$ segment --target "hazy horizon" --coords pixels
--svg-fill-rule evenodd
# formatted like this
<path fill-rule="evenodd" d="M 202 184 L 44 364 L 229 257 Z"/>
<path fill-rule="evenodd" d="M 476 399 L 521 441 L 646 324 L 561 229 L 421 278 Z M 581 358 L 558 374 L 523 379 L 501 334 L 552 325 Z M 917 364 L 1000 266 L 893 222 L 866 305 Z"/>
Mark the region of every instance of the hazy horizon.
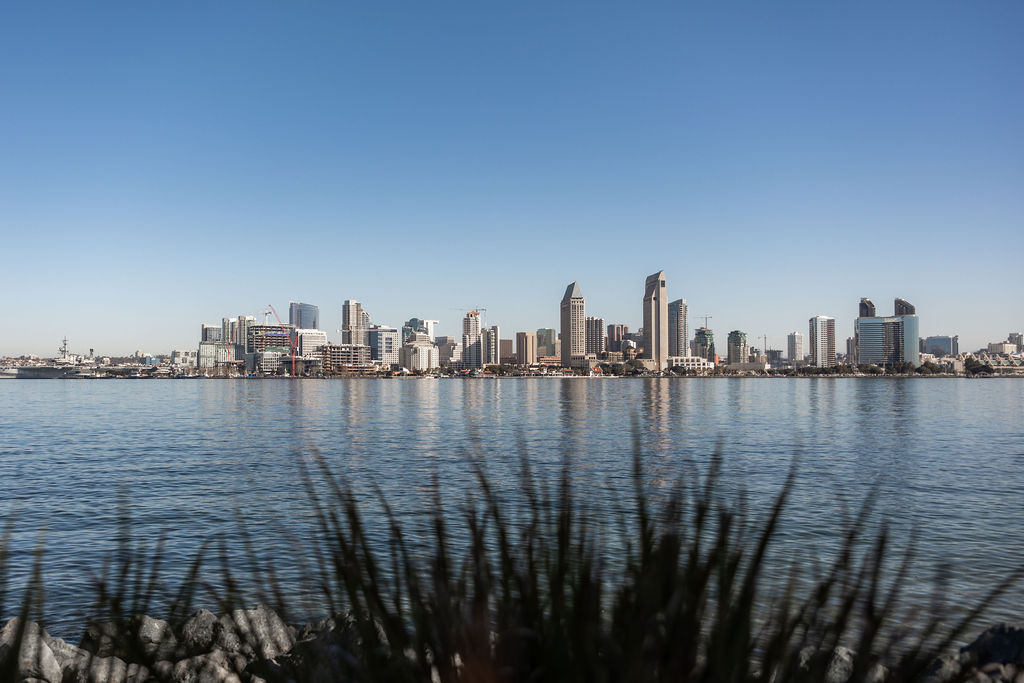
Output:
<path fill-rule="evenodd" d="M 337 340 L 342 300 L 359 299 L 376 323 L 398 326 L 411 317 L 440 320 L 438 334 L 459 334 L 465 311 L 480 306 L 505 337 L 541 327 L 558 328 L 558 303 L 569 281 L 579 282 L 589 314 L 639 328 L 644 277 L 665 269 L 669 299 L 687 298 L 691 333 L 708 313 L 717 337 L 743 329 L 754 345 L 785 349 L 785 336 L 819 313 L 836 318 L 837 351 L 844 351 L 861 296 L 871 298 L 884 316 L 900 296 L 917 306 L 921 336 L 959 335 L 961 350 L 974 350 L 1024 328 L 1024 303 L 1013 287 L 1020 280 L 1024 207 L 1024 43 L 1018 39 L 1024 8 L 1020 3 L 823 6 L 817 4 L 693 6 L 657 2 L 639 7 L 605 3 L 369 6 L 247 4 L 230 2 L 199 6 L 9 4 L 0 9 L 0 220 L 3 226 L 4 339 L 0 354 L 52 356 L 65 335 L 72 351 L 116 355 L 196 347 L 201 324 L 275 307 L 286 323 L 289 300 L 318 304 L 322 329 Z"/>

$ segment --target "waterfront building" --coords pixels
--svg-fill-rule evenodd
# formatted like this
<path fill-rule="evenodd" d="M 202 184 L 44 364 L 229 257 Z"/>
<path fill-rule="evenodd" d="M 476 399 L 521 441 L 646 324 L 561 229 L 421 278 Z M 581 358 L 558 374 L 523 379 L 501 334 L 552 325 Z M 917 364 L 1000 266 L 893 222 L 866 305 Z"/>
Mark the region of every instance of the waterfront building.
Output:
<path fill-rule="evenodd" d="M 401 346 L 399 354 L 399 362 L 402 367 L 412 372 L 426 372 L 440 367 L 440 359 L 438 347 L 434 345 L 427 332 L 416 332 Z"/>
<path fill-rule="evenodd" d="M 606 347 L 608 351 L 621 352 L 622 348 L 622 343 L 629 332 L 629 325 L 617 324 L 611 324 L 607 326 L 607 338 Z"/>
<path fill-rule="evenodd" d="M 202 341 L 199 344 L 196 356 L 197 367 L 201 369 L 210 369 L 230 362 L 235 359 L 233 346 L 223 344 L 218 341 Z"/>
<path fill-rule="evenodd" d="M 854 337 L 848 337 L 846 340 L 846 354 L 845 363 L 848 365 L 856 365 L 858 361 L 856 355 L 856 345 Z"/>
<path fill-rule="evenodd" d="M 666 370 L 669 353 L 668 344 L 668 304 L 666 290 L 666 281 L 664 271 L 660 271 L 647 277 L 645 283 L 645 291 L 643 299 L 643 358 L 653 360 L 657 370 Z"/>
<path fill-rule="evenodd" d="M 320 347 L 323 370 L 330 372 L 364 369 L 372 367 L 370 346 L 359 344 L 328 344 Z"/>
<path fill-rule="evenodd" d="M 606 352 L 605 325 L 605 320 L 602 318 L 589 316 L 585 318 L 585 352 L 588 354 L 600 354 Z"/>
<path fill-rule="evenodd" d="M 582 365 L 586 353 L 585 308 L 585 301 L 578 284 L 574 281 L 568 285 L 560 304 L 560 316 L 561 328 L 560 332 L 561 350 L 560 355 L 563 367 L 570 367 Z"/>
<path fill-rule="evenodd" d="M 1012 332 L 1008 334 L 1008 342 L 1014 344 L 1018 347 L 1018 351 L 1024 350 L 1024 333 L 1016 332 L 1017 333 Z"/>
<path fill-rule="evenodd" d="M 857 363 L 862 364 L 891 365 L 902 362 L 909 362 L 915 367 L 920 366 L 919 335 L 919 323 L 915 308 L 906 300 L 897 298 L 894 303 L 894 310 L 900 313 L 889 317 L 880 317 L 876 315 L 862 315 L 855 320 L 855 336 Z M 859 310 L 862 314 L 866 312 L 874 314 L 875 308 L 869 299 L 861 299 Z"/>
<path fill-rule="evenodd" d="M 479 311 L 472 311 L 467 313 L 463 320 L 462 351 L 461 367 L 471 369 L 480 369 L 483 364 L 483 355 L 481 325 L 481 317 Z"/>
<path fill-rule="evenodd" d="M 360 302 L 353 300 L 345 300 L 342 307 L 342 344 L 368 345 L 367 333 L 370 325 L 369 313 L 365 312 Z"/>
<path fill-rule="evenodd" d="M 538 355 L 538 345 L 536 333 L 528 332 L 518 332 L 516 335 L 516 354 L 518 364 L 524 366 L 530 366 L 537 363 Z"/>
<path fill-rule="evenodd" d="M 748 360 L 749 350 L 746 333 L 738 330 L 729 332 L 727 340 L 727 364 L 733 364 L 746 363 Z"/>
<path fill-rule="evenodd" d="M 222 330 L 220 326 L 209 324 L 202 324 L 200 342 L 221 342 L 223 338 Z"/>
<path fill-rule="evenodd" d="M 289 324 L 298 329 L 319 329 L 319 310 L 317 305 L 298 302 L 289 302 Z"/>
<path fill-rule="evenodd" d="M 456 367 L 460 365 L 462 360 L 462 344 L 451 337 L 442 337 L 438 339 L 438 361 L 441 366 L 452 367 Z"/>
<path fill-rule="evenodd" d="M 500 362 L 504 365 L 512 365 L 516 364 L 516 358 L 513 343 L 514 345 L 514 339 L 501 339 L 499 344 L 500 348 Z"/>
<path fill-rule="evenodd" d="M 328 343 L 326 332 L 318 329 L 295 329 L 295 335 L 297 346 L 296 351 L 297 355 L 304 357 L 318 357 L 321 355 L 318 349 Z"/>
<path fill-rule="evenodd" d="M 481 330 L 481 351 L 482 355 L 481 366 L 500 364 L 500 331 L 498 325 Z"/>
<path fill-rule="evenodd" d="M 803 337 L 802 333 L 794 331 L 787 336 L 787 346 L 788 358 L 791 362 L 795 363 L 803 360 L 804 351 L 803 350 Z"/>
<path fill-rule="evenodd" d="M 190 350 L 173 350 L 171 354 L 171 364 L 177 366 L 195 368 L 198 364 L 198 351 Z"/>
<path fill-rule="evenodd" d="M 939 357 L 946 356 L 957 356 L 959 353 L 958 336 L 929 336 L 923 340 L 923 352 L 929 354 Z"/>
<path fill-rule="evenodd" d="M 667 366 L 669 369 L 676 368 L 681 368 L 687 371 L 693 371 L 702 374 L 714 369 L 715 364 L 704 357 L 693 355 L 695 356 L 686 355 L 688 356 L 670 356 L 667 360 Z"/>
<path fill-rule="evenodd" d="M 258 353 L 266 351 L 274 351 L 291 354 L 291 328 L 287 326 L 271 325 L 250 325 L 247 330 L 246 348 L 248 353 Z"/>
<path fill-rule="evenodd" d="M 766 349 L 765 354 L 766 362 L 772 366 L 777 366 L 781 365 L 783 360 L 782 355 L 782 349 Z"/>
<path fill-rule="evenodd" d="M 386 368 L 393 368 L 399 364 L 399 351 L 401 347 L 400 331 L 396 328 L 378 325 L 371 325 L 366 333 L 367 340 L 370 351 L 371 362 Z"/>
<path fill-rule="evenodd" d="M 1016 353 L 1018 349 L 1017 345 L 1009 342 L 987 343 L 987 352 L 991 355 L 1008 355 Z"/>
<path fill-rule="evenodd" d="M 713 331 L 705 327 L 701 327 L 695 332 L 693 347 L 693 355 L 705 358 L 710 361 L 714 362 L 716 354 L 714 342 Z"/>
<path fill-rule="evenodd" d="M 543 356 L 552 356 L 559 355 L 555 348 L 557 339 L 557 331 L 551 328 L 540 328 L 536 330 L 538 353 L 538 357 Z"/>
<path fill-rule="evenodd" d="M 685 299 L 678 299 L 668 304 L 668 350 L 669 356 L 684 357 L 689 356 L 688 306 Z"/>
<path fill-rule="evenodd" d="M 835 338 L 835 318 L 819 315 L 809 319 L 810 366 L 821 368 L 836 367 Z"/>

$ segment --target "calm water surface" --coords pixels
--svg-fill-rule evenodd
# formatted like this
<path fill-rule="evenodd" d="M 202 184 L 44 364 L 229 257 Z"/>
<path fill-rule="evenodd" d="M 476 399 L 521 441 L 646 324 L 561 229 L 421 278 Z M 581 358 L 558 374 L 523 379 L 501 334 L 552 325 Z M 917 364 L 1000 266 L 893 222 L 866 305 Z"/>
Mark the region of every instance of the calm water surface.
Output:
<path fill-rule="evenodd" d="M 466 457 L 476 453 L 513 501 L 520 453 L 525 449 L 542 481 L 553 480 L 566 453 L 572 458 L 578 490 L 588 506 L 605 513 L 627 504 L 634 436 L 640 443 L 652 485 L 667 486 L 689 471 L 704 471 L 717 445 L 725 452 L 725 482 L 731 491 L 747 490 L 755 507 L 764 507 L 780 487 L 794 457 L 799 455 L 799 474 L 781 543 L 807 561 L 827 557 L 835 547 L 843 511 L 854 508 L 871 489 L 878 493 L 875 520 L 890 523 L 899 549 L 916 533 L 920 552 L 915 582 L 923 593 L 937 563 L 953 564 L 949 601 L 965 607 L 1024 562 L 1024 381 L 947 379 L 559 379 L 497 380 L 3 381 L 0 391 L 0 517 L 16 520 L 8 569 L 16 585 L 25 579 L 39 535 L 44 532 L 48 621 L 60 635 L 72 636 L 88 608 L 89 584 L 116 545 L 119 511 L 129 510 L 136 539 L 167 538 L 170 576 L 180 573 L 203 539 L 236 538 L 239 517 L 253 530 L 258 553 L 287 560 L 308 550 L 310 509 L 299 475 L 299 461 L 314 450 L 359 491 L 378 485 L 405 520 L 423 520 L 435 471 L 453 512 L 477 491 Z M 986 620 L 1022 618 L 1024 587 L 1017 588 L 990 611 Z M 383 523 L 373 539 L 384 545 Z"/>

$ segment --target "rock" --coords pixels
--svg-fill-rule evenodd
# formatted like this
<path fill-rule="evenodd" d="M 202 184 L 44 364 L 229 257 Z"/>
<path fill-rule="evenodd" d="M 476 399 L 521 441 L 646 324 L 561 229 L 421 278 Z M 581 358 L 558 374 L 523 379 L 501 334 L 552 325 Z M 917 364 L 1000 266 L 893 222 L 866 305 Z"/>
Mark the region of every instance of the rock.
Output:
<path fill-rule="evenodd" d="M 133 619 L 132 626 L 136 642 L 148 661 L 167 659 L 178 649 L 178 643 L 170 626 L 166 621 L 155 619 L 145 615 L 141 615 Z"/>
<path fill-rule="evenodd" d="M 49 644 L 62 670 L 63 683 L 141 683 L 150 680 L 150 673 L 146 668 L 134 663 L 126 663 L 122 659 L 110 656 L 98 657 L 87 651 L 69 644 L 60 639 L 52 639 Z"/>
<path fill-rule="evenodd" d="M 240 653 L 251 659 L 257 657 L 265 659 L 271 659 L 290 650 L 295 642 L 295 632 L 273 610 L 265 605 L 260 605 L 248 610 L 239 609 L 220 617 L 215 628 L 215 646 L 223 651 Z"/>
<path fill-rule="evenodd" d="M 847 683 L 852 675 L 856 658 L 856 653 L 848 648 L 838 645 L 833 651 L 827 667 L 824 679 L 825 683 Z M 887 668 L 877 663 L 872 665 L 864 680 L 870 683 L 877 683 L 885 680 L 889 673 Z M 811 660 L 815 653 L 814 648 L 806 648 L 800 652 L 800 667 L 806 671 L 810 666 Z"/>
<path fill-rule="evenodd" d="M 217 616 L 208 610 L 202 609 L 190 616 L 181 627 L 179 641 L 187 655 L 193 656 L 210 652 L 214 646 L 215 630 L 218 621 Z"/>
<path fill-rule="evenodd" d="M 238 674 L 244 667 L 246 662 L 243 656 L 230 654 L 220 650 L 213 650 L 212 652 L 192 657 L 175 663 L 167 661 L 158 662 L 154 667 L 154 672 L 160 680 L 166 680 L 175 683 L 242 683 Z"/>
<path fill-rule="evenodd" d="M 255 678 L 262 677 L 268 680 L 300 680 L 315 683 L 330 683 L 341 680 L 351 680 L 357 677 L 359 662 L 351 653 L 354 646 L 347 624 L 339 619 L 328 618 L 322 621 L 307 625 L 300 633 L 300 638 L 291 650 L 274 658 L 254 661 L 247 667 L 246 672 Z"/>
<path fill-rule="evenodd" d="M 12 657 L 17 659 L 17 675 L 14 681 L 20 682 L 37 681 L 41 683 L 61 683 L 63 674 L 61 668 L 48 644 L 49 636 L 36 622 L 22 622 L 20 617 L 9 620 L 0 631 L 0 667 L 10 664 Z M 23 631 L 20 647 L 15 653 L 15 643 L 19 631 Z"/>
<path fill-rule="evenodd" d="M 105 657 L 122 655 L 126 653 L 126 644 L 128 640 L 126 629 L 123 624 L 111 621 L 101 622 L 90 621 L 86 627 L 79 645 L 80 648 L 98 657 Z"/>
<path fill-rule="evenodd" d="M 988 629 L 984 632 L 974 641 L 960 650 L 980 670 L 990 664 L 1014 664 L 1019 668 L 1024 667 L 1024 626 L 1016 624 L 1002 623 Z"/>

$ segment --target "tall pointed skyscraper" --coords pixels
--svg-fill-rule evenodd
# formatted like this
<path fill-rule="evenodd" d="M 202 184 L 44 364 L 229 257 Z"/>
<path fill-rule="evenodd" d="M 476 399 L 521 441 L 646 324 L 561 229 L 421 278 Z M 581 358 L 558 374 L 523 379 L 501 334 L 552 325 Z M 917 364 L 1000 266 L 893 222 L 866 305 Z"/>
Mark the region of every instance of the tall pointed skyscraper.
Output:
<path fill-rule="evenodd" d="M 643 300 L 644 349 L 643 358 L 654 360 L 658 370 L 665 370 L 667 366 L 667 360 L 669 355 L 668 306 L 665 275 L 664 271 L 660 271 L 647 277 L 645 284 L 645 292 Z"/>
<path fill-rule="evenodd" d="M 568 285 L 560 305 L 561 337 L 561 363 L 563 367 L 571 367 L 582 364 L 585 353 L 586 336 L 585 319 L 585 302 L 580 289 L 575 281 Z"/>

